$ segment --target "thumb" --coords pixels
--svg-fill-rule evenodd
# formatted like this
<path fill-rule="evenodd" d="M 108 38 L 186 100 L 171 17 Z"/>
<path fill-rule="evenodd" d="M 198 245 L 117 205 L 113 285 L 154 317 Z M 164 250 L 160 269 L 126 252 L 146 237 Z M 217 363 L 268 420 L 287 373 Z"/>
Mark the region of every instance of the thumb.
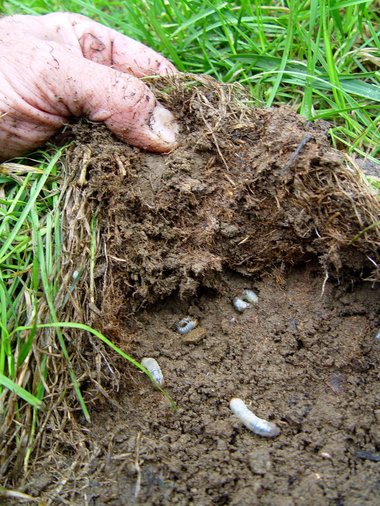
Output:
<path fill-rule="evenodd" d="M 63 106 L 67 111 L 60 111 L 66 116 L 87 116 L 90 120 L 104 122 L 111 131 L 124 141 L 138 147 L 157 152 L 168 152 L 176 147 L 176 136 L 178 128 L 173 115 L 156 100 L 153 94 L 143 82 L 135 77 L 83 58 L 67 49 L 63 49 L 53 43 L 54 49 L 49 52 L 50 58 L 50 65 L 45 66 L 44 80 L 53 97 L 59 97 L 57 113 Z"/>

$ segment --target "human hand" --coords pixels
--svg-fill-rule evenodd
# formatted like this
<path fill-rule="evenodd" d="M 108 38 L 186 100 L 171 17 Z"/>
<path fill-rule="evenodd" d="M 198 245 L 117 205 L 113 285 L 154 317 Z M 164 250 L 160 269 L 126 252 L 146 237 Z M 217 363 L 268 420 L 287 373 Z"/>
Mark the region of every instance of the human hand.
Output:
<path fill-rule="evenodd" d="M 145 75 L 157 74 L 166 75 L 177 72 L 175 67 L 164 57 L 140 43 L 83 16 L 71 13 L 55 13 L 41 16 L 18 15 L 0 18 L 0 160 L 23 154 L 40 146 L 48 139 L 72 116 L 79 117 L 83 115 L 94 121 L 101 121 L 121 139 L 135 146 L 158 152 L 168 152 L 176 146 L 177 125 L 172 114 L 157 102 L 153 94 L 139 78 Z"/>

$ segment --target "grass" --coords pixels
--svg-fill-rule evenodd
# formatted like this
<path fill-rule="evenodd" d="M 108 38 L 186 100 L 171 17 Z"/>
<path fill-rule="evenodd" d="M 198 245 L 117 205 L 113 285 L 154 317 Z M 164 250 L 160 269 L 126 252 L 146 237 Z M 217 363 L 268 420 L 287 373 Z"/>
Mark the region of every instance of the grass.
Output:
<path fill-rule="evenodd" d="M 380 14 L 379 1 L 348 0 L 232 1 L 183 0 L 77 1 L 9 0 L 2 3 L 3 13 L 41 14 L 61 10 L 79 12 L 137 39 L 166 55 L 182 72 L 207 73 L 224 82 L 238 81 L 248 87 L 257 104 L 264 106 L 288 104 L 310 120 L 323 119 L 331 122 L 330 133 L 332 144 L 339 148 L 373 160 L 379 158 L 380 142 L 380 33 L 379 28 Z M 51 147 L 27 159 L 0 166 L 0 331 L 0 415 L 5 421 L 2 433 L 15 421 L 14 445 L 20 447 L 22 439 L 22 420 L 29 409 L 31 422 L 24 466 L 26 467 L 39 421 L 39 407 L 50 393 L 49 376 L 54 355 L 58 354 L 64 357 L 72 386 L 86 418 L 89 416 L 66 344 L 70 339 L 69 328 L 79 328 L 91 332 L 128 360 L 141 367 L 97 332 L 77 323 L 58 322 L 59 307 L 57 303 L 60 286 L 59 272 L 62 248 L 61 237 L 59 176 L 62 151 Z M 66 303 L 75 286 L 74 279 L 62 305 Z"/>
<path fill-rule="evenodd" d="M 0 227 L 0 300 L 1 322 L 0 361 L 0 413 L 2 417 L 2 436 L 5 437 L 14 420 L 21 427 L 25 412 L 32 413 L 33 419 L 31 434 L 34 433 L 37 420 L 36 411 L 41 404 L 46 391 L 44 387 L 49 371 L 49 362 L 48 355 L 43 355 L 36 368 L 31 370 L 35 350 L 36 324 L 37 315 L 44 317 L 45 300 L 49 300 L 56 289 L 54 278 L 56 266 L 52 260 L 54 254 L 59 257 L 59 236 L 56 232 L 59 194 L 55 180 L 57 173 L 57 162 L 61 155 L 59 150 L 52 156 L 44 157 L 42 163 L 31 168 L 16 164 L 1 164 L 0 169 L 0 213 L 2 217 Z M 40 261 L 43 256 L 43 276 L 51 276 L 51 281 L 46 294 L 40 282 L 41 265 Z M 31 324 L 30 332 L 18 332 L 19 323 Z M 15 447 L 20 444 L 22 429 L 13 434 Z M 23 399 L 26 403 L 19 402 L 18 398 Z"/>

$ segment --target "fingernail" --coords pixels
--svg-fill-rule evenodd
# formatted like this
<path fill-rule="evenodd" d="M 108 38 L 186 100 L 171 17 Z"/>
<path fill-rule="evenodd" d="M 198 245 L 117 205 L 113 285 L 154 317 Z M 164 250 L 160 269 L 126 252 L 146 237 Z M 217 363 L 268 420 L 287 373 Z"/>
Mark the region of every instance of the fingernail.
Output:
<path fill-rule="evenodd" d="M 150 123 L 149 125 L 151 130 L 159 139 L 163 143 L 170 146 L 176 146 L 176 137 L 178 133 L 179 128 L 177 123 L 172 113 L 161 105 L 162 104 L 157 104 L 151 116 Z"/>

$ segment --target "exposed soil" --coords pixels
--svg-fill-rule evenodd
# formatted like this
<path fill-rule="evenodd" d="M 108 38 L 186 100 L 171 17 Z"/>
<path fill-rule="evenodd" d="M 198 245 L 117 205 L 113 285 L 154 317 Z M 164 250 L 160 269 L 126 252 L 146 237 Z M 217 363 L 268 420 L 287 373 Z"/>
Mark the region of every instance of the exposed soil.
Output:
<path fill-rule="evenodd" d="M 371 225 L 379 218 L 379 202 L 347 159 L 329 146 L 326 124 L 310 124 L 287 108 L 266 110 L 243 106 L 230 91 L 206 79 L 195 84 L 157 85 L 155 92 L 176 113 L 181 126 L 180 147 L 168 155 L 153 155 L 124 145 L 99 126 L 73 128 L 76 139 L 68 159 L 71 180 L 63 213 L 66 228 L 68 273 L 76 271 L 83 277 L 72 295 L 75 314 L 69 317 L 92 324 L 134 358 L 153 357 L 159 361 L 165 377 L 165 388 L 177 409 L 136 368 L 117 359 L 111 363 L 100 350 L 91 360 L 92 348 L 70 335 L 74 349 L 80 347 L 77 369 L 87 359 L 94 369 L 82 378 L 82 387 L 98 385 L 103 395 L 91 408 L 92 426 L 72 414 L 66 427 L 54 435 L 52 421 L 38 452 L 37 471 L 22 490 L 51 504 L 90 505 L 168 504 L 191 505 L 377 505 L 379 496 L 380 408 L 379 380 L 380 340 L 375 337 L 380 327 L 379 296 L 379 229 Z M 241 397 L 258 416 L 276 422 L 282 433 L 271 441 L 253 434 L 229 411 L 230 398 Z M 186 315 L 199 319 L 201 329 L 191 343 L 175 331 L 175 324 Z M 230 302 L 246 288 L 255 289 L 260 301 L 239 314 Z M 89 240 L 91 216 L 97 219 L 96 248 Z M 89 262 L 91 248 L 97 251 Z"/>
<path fill-rule="evenodd" d="M 93 423 L 79 445 L 73 436 L 72 446 L 64 445 L 65 454 L 58 456 L 40 456 L 51 469 L 28 488 L 29 493 L 54 498 L 53 504 L 92 505 L 160 504 L 201 505 L 221 504 L 242 505 L 376 505 L 380 494 L 379 463 L 369 459 L 380 455 L 380 419 L 379 370 L 380 342 L 373 337 L 379 326 L 379 289 L 363 284 L 347 288 L 327 283 L 322 296 L 323 277 L 317 267 L 310 265 L 297 269 L 282 281 L 269 277 L 253 284 L 260 302 L 240 315 L 232 308 L 231 299 L 252 283 L 239 275 L 225 273 L 226 295 L 218 296 L 206 291 L 187 305 L 174 296 L 141 316 L 127 348 L 136 357 L 153 356 L 159 361 L 165 378 L 165 387 L 178 406 L 176 412 L 147 378 L 128 367 L 128 374 L 123 374 L 119 393 L 113 396 L 113 402 L 100 402 L 92 411 Z M 283 432 L 274 440 L 263 439 L 249 432 L 229 410 L 229 400 L 235 396 L 243 398 L 258 416 L 275 421 Z M 179 334 L 170 328 L 188 313 L 200 317 L 200 325 L 206 329 L 206 338 L 195 344 L 185 344 Z M 62 479 L 67 479 L 58 495 L 57 490 Z M 58 482 L 51 488 L 52 477 Z M 46 491 L 39 490 L 49 484 Z"/>

